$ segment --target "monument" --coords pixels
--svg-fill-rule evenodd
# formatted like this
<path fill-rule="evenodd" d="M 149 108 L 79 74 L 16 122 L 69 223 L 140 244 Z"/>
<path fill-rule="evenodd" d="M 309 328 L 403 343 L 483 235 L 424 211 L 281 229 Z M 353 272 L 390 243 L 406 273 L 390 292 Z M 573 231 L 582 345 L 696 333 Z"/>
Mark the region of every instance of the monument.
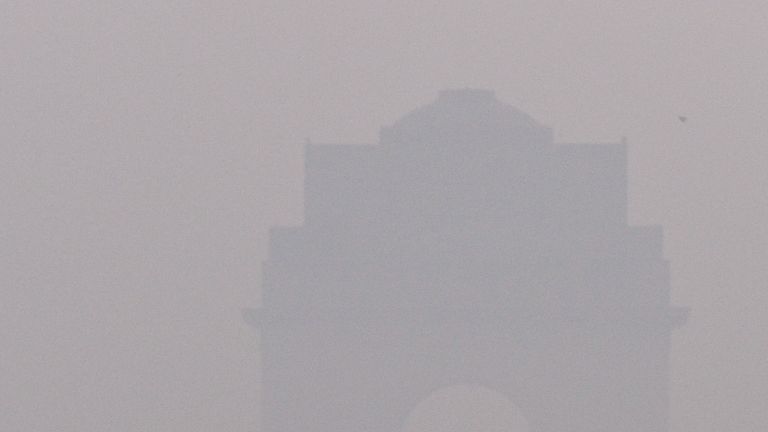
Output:
<path fill-rule="evenodd" d="M 307 145 L 305 159 L 305 218 L 303 226 L 273 228 L 270 233 L 269 258 L 264 262 L 263 307 L 245 314 L 262 334 L 263 432 L 398 432 L 414 406 L 437 390 L 454 385 L 479 385 L 503 393 L 519 407 L 533 432 L 663 432 L 667 431 L 670 331 L 685 320 L 687 310 L 670 306 L 669 264 L 662 254 L 662 231 L 660 226 L 629 226 L 627 220 L 626 143 L 562 144 L 553 142 L 552 131 L 516 109 L 497 100 L 492 92 L 466 89 L 443 91 L 433 103 L 412 112 L 381 131 L 378 145 Z"/>

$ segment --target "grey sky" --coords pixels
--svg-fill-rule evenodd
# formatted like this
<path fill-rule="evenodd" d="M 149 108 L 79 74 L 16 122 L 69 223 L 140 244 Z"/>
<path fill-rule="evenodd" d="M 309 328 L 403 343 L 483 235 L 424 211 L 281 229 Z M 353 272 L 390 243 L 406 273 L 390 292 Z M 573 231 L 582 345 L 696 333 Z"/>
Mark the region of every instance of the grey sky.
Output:
<path fill-rule="evenodd" d="M 429 101 L 443 88 L 470 86 L 493 89 L 498 96 L 555 129 L 557 141 L 614 141 L 625 135 L 630 145 L 630 219 L 639 224 L 663 223 L 676 303 L 694 308 L 688 325 L 675 334 L 673 354 L 672 431 L 760 430 L 768 427 L 768 363 L 764 332 L 768 299 L 768 190 L 768 97 L 768 5 L 758 1 L 436 1 L 410 2 L 180 1 L 90 2 L 86 1 L 0 2 L 0 249 L 0 419 L 4 430 L 67 431 L 137 430 L 154 431 L 254 430 L 258 422 L 258 338 L 240 319 L 239 308 L 258 304 L 259 267 L 268 226 L 301 222 L 301 150 L 303 141 L 375 142 L 379 127 Z"/>

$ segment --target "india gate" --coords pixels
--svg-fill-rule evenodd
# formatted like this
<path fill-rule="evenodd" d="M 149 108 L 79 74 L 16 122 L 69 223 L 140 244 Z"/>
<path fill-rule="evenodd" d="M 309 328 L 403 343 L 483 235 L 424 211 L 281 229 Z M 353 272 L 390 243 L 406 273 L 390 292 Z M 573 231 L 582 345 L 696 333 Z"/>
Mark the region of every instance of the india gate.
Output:
<path fill-rule="evenodd" d="M 663 234 L 660 226 L 629 226 L 627 219 L 627 148 L 625 143 L 555 143 L 551 129 L 497 99 L 491 91 L 464 89 L 443 91 L 431 104 L 418 108 L 382 130 L 376 145 L 307 144 L 305 155 L 305 213 L 303 226 L 273 228 L 263 272 L 262 307 L 245 313 L 261 334 L 263 432 L 400 432 L 413 409 L 437 390 L 458 385 L 481 386 L 503 394 L 519 408 L 531 432 L 667 432 L 670 340 L 672 330 L 686 320 L 686 309 L 670 306 L 669 262 L 662 256 Z"/>

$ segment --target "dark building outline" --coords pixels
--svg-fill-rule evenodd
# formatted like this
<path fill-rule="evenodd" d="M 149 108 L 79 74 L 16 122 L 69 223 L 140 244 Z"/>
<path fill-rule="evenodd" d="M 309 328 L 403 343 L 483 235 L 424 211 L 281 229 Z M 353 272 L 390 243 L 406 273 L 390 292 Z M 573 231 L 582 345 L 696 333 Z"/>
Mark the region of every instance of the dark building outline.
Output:
<path fill-rule="evenodd" d="M 587 431 L 665 432 L 668 428 L 670 331 L 685 321 L 688 309 L 670 306 L 669 262 L 662 256 L 663 234 L 660 226 L 628 226 L 627 217 L 626 143 L 590 144 L 554 144 L 551 130 L 496 99 L 492 92 L 468 89 L 443 91 L 435 102 L 412 112 L 382 131 L 379 145 L 307 145 L 305 153 L 305 225 L 271 229 L 268 259 L 264 264 L 263 307 L 244 314 L 261 332 L 264 432 L 394 432 L 400 430 L 409 412 L 436 389 L 459 384 L 481 385 L 499 391 L 518 404 L 534 432 Z"/>

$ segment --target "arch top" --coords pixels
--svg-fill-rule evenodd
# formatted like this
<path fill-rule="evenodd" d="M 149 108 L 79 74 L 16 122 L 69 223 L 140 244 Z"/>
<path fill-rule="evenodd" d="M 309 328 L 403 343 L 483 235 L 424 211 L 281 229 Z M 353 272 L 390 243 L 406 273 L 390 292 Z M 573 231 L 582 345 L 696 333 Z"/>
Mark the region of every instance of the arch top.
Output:
<path fill-rule="evenodd" d="M 442 387 L 435 390 L 417 404 L 413 409 L 403 425 L 402 432 L 529 432 L 531 428 L 529 422 L 522 409 L 506 393 L 478 384 L 461 384 Z"/>

